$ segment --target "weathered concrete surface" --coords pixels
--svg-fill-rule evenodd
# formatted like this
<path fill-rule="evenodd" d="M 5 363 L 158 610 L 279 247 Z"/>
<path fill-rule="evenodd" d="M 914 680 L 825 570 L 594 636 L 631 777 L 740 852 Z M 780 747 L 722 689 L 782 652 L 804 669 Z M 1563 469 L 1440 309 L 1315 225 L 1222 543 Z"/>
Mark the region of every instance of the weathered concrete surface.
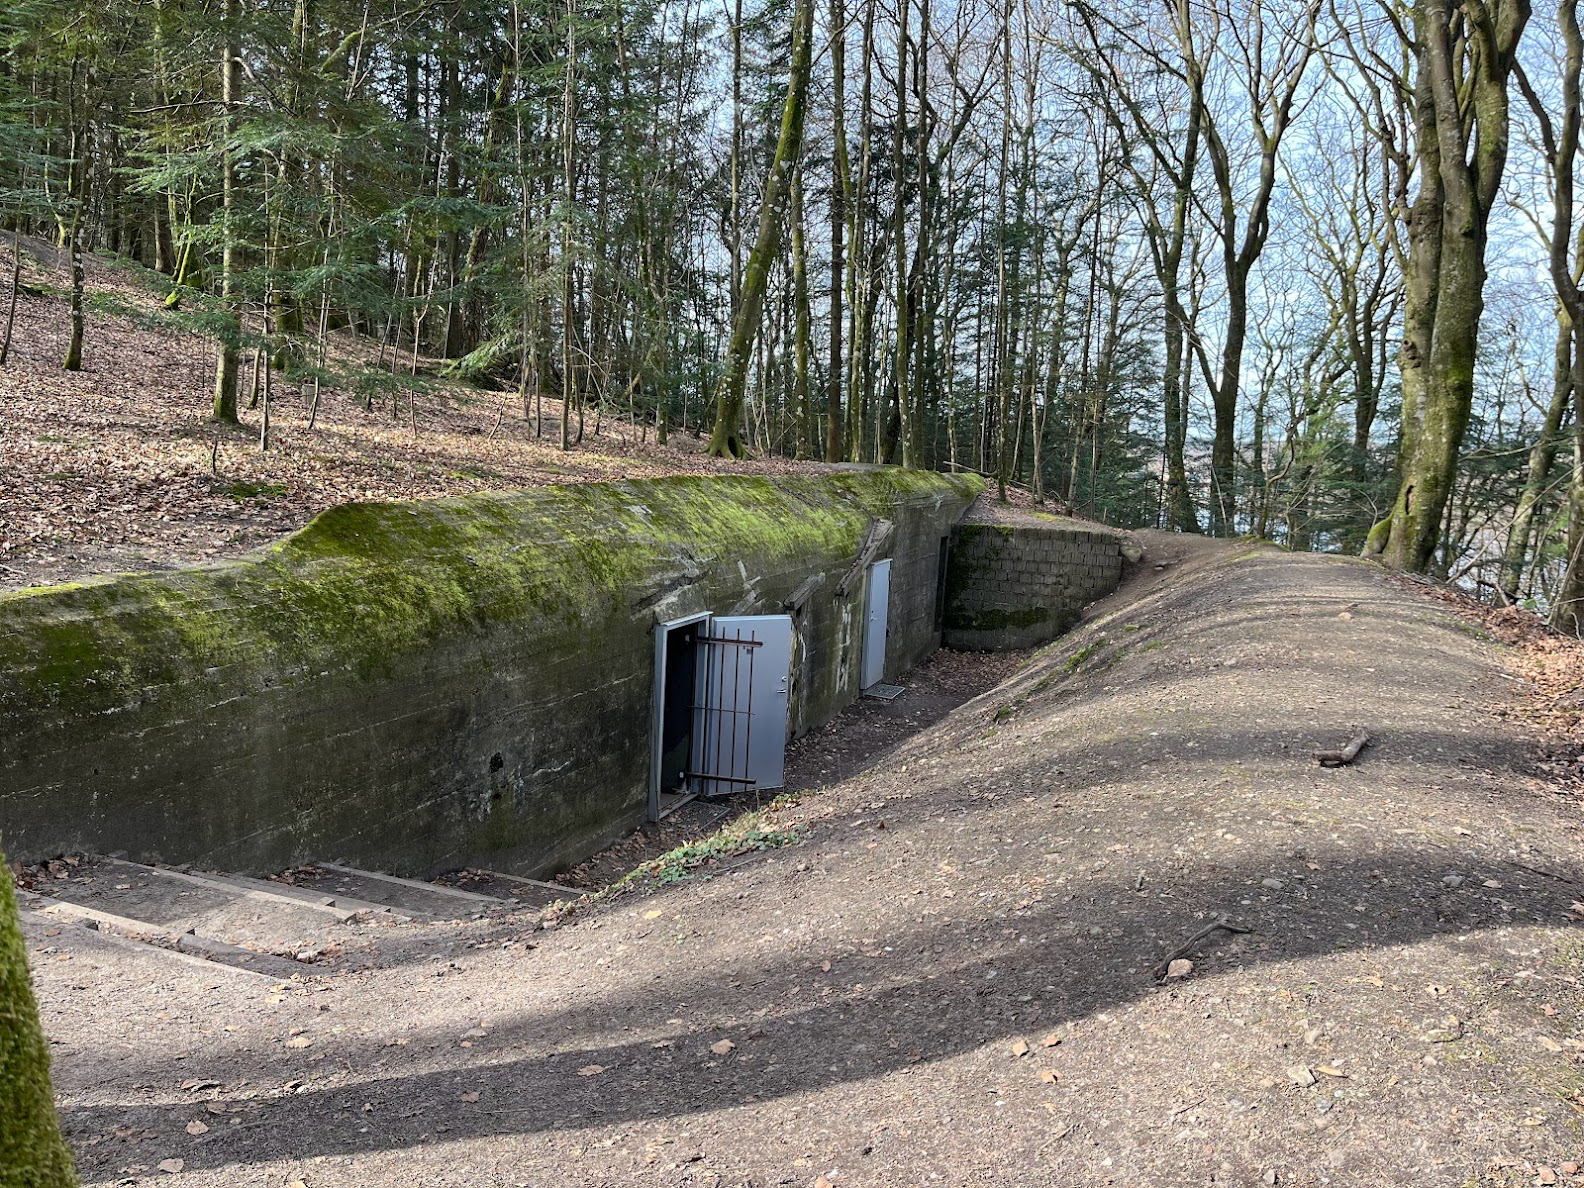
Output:
<path fill-rule="evenodd" d="M 947 584 L 944 644 L 963 650 L 988 651 L 1028 648 L 1051 641 L 1074 624 L 1086 605 L 1115 591 L 1122 575 L 1122 535 L 1100 526 L 1051 518 L 1049 523 L 962 523 L 954 530 Z"/>
<path fill-rule="evenodd" d="M 541 873 L 581 857 L 642 819 L 647 791 L 655 623 L 694 612 L 777 613 L 799 591 L 794 729 L 817 726 L 857 695 L 863 584 L 835 593 L 876 519 L 896 525 L 880 555 L 894 557 L 888 670 L 901 670 L 939 644 L 934 614 L 938 547 L 980 486 L 977 480 L 887 469 L 776 478 L 685 478 L 574 486 L 419 503 L 340 506 L 254 559 L 213 568 L 128 576 L 0 596 L 0 829 L 14 858 L 31 860 L 70 850 L 126 851 L 135 858 L 253 870 L 277 869 L 314 855 L 418 876 L 466 864 Z"/>

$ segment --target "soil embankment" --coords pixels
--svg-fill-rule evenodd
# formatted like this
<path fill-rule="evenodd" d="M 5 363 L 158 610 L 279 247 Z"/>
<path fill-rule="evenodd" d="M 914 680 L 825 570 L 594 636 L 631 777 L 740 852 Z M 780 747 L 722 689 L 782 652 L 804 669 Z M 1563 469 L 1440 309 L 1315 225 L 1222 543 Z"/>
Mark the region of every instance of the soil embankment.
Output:
<path fill-rule="evenodd" d="M 34 935 L 38 979 L 68 1131 L 90 1184 L 109 1184 L 180 1164 L 171 1185 L 858 1185 L 1571 1183 L 1584 1146 L 1584 948 L 1575 929 L 1584 896 L 1584 838 L 1577 800 L 1529 775 L 1535 740 L 1512 710 L 1527 692 L 1478 630 L 1363 562 L 1156 537 L 1137 580 L 1010 682 L 969 703 L 865 771 L 777 813 L 772 824 L 800 836 L 711 878 L 693 877 L 579 909 L 547 933 L 495 918 L 419 933 L 379 968 L 278 991 L 126 963 L 86 939 Z M 1154 965 L 1221 917 L 1248 932 L 1215 934 L 1195 947 L 1189 974 L 1158 985 Z M 1359 725 L 1375 737 L 1353 765 L 1322 769 L 1310 753 L 1343 744 Z"/>

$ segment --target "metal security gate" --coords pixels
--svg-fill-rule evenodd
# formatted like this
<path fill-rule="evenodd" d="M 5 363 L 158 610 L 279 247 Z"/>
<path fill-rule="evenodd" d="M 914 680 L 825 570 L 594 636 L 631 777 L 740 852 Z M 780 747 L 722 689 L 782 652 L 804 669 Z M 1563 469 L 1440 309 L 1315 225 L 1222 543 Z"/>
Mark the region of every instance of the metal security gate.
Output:
<path fill-rule="evenodd" d="M 655 741 L 650 803 L 652 820 L 694 796 L 712 797 L 749 789 L 775 789 L 784 786 L 784 755 L 787 736 L 793 627 L 790 615 L 764 616 L 698 617 L 661 624 L 657 630 Z"/>
<path fill-rule="evenodd" d="M 702 650 L 694 724 L 694 765 L 689 777 L 698 794 L 709 797 L 747 789 L 771 789 L 783 787 L 790 676 L 792 621 L 790 616 L 713 617 L 708 635 L 700 638 Z"/>

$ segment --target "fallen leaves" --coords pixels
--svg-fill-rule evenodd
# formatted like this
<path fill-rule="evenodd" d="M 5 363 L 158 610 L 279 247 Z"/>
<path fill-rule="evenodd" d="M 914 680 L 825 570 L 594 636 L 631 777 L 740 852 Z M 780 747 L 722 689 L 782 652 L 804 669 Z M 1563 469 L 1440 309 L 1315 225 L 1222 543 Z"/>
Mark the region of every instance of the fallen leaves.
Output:
<path fill-rule="evenodd" d="M 271 450 L 258 450 L 256 424 L 219 432 L 209 422 L 209 378 L 193 360 L 210 357 L 212 343 L 195 335 L 151 330 L 115 313 L 91 312 L 82 371 L 63 371 L 54 330 L 66 320 L 64 267 L 27 263 L 27 276 L 54 291 L 19 303 L 10 359 L 0 373 L 0 424 L 5 425 L 5 482 L 0 484 L 0 588 L 44 584 L 154 564 L 196 564 L 240 553 L 295 530 L 328 507 L 353 501 L 428 498 L 559 483 L 734 472 L 738 464 L 705 457 L 703 442 L 680 432 L 663 448 L 622 420 L 610 417 L 580 449 L 564 452 L 536 437 L 533 419 L 501 413 L 500 402 L 439 380 L 397 397 L 403 416 L 393 420 L 389 400 L 366 411 L 348 382 L 323 390 L 315 431 L 306 429 L 307 400 L 299 384 L 280 382 L 273 395 Z M 121 270 L 87 257 L 88 289 L 142 313 L 155 314 L 161 299 Z M 375 363 L 373 341 L 348 334 L 331 335 L 330 369 L 349 372 Z M 761 457 L 756 472 L 799 473 L 809 464 Z M 545 400 L 546 415 L 558 416 L 559 401 Z"/>

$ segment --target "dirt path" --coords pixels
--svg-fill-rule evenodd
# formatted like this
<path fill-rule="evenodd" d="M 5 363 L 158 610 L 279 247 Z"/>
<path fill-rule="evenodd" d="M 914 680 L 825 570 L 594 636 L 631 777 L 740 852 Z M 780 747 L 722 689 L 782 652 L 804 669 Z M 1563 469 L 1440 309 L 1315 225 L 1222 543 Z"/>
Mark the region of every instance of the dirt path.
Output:
<path fill-rule="evenodd" d="M 137 963 L 89 939 L 37 936 L 37 972 L 67 1127 L 89 1184 L 166 1181 L 174 1185 L 800 1185 L 1571 1184 L 1584 1153 L 1584 942 L 1576 931 L 1584 885 L 1580 806 L 1528 775 L 1533 742 L 1507 710 L 1524 692 L 1495 647 L 1442 608 L 1359 562 L 1157 538 L 1131 587 L 1012 681 L 965 705 L 867 770 L 779 814 L 801 837 L 714 878 L 685 880 L 588 908 L 548 933 L 496 919 L 419 930 L 384 968 L 275 990 L 252 979 Z M 1150 970 L 1163 955 L 1222 915 L 1250 932 L 1204 940 L 1188 976 L 1157 986 Z M 1320 769 L 1309 752 L 1341 743 L 1358 723 L 1378 738 L 1350 768 Z"/>
<path fill-rule="evenodd" d="M 984 693 L 1029 661 L 1029 651 L 977 654 L 942 649 L 899 679 L 905 692 L 894 700 L 862 697 L 823 727 L 791 743 L 786 752 L 785 793 L 808 793 L 835 784 L 883 760 L 893 749 L 977 695 Z M 774 795 L 766 792 L 763 799 L 746 793 L 716 801 L 695 800 L 678 808 L 658 823 L 649 824 L 557 878 L 570 887 L 592 891 L 607 886 L 642 864 L 760 808 Z"/>

